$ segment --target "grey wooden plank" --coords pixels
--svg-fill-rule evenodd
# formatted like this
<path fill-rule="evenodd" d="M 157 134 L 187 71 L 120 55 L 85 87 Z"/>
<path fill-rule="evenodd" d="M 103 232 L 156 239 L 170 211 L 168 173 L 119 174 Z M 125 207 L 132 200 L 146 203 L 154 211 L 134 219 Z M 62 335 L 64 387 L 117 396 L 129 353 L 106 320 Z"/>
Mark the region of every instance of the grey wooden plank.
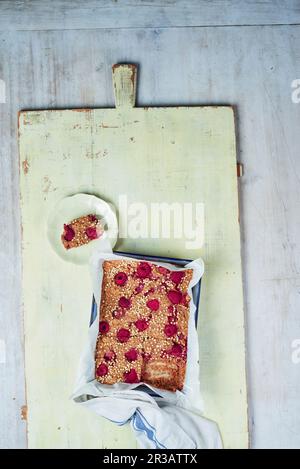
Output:
<path fill-rule="evenodd" d="M 23 341 L 23 334 L 20 293 L 21 285 L 20 276 L 21 272 L 20 257 L 20 224 L 17 143 L 15 131 L 15 115 L 10 113 L 11 108 L 15 112 L 16 103 L 12 103 L 13 98 L 10 94 L 8 85 L 10 73 L 9 61 L 6 48 L 6 39 L 0 35 L 0 79 L 5 79 L 7 91 L 6 103 L 0 103 L 0 197 L 1 228 L 0 233 L 0 260 L 1 264 L 0 273 L 0 339 L 3 345 L 5 355 L 0 361 L 0 387 L 1 391 L 0 418 L 0 448 L 12 448 L 16 446 L 21 448 L 26 446 L 25 422 L 20 421 L 21 408 L 25 403 Z"/>
<path fill-rule="evenodd" d="M 10 32 L 0 34 L 0 77 L 7 83 L 7 104 L 0 104 L 1 162 L 0 202 L 2 215 L 0 220 L 1 248 L 0 338 L 6 341 L 7 364 L 0 364 L 1 393 L 0 410 L 0 447 L 21 447 L 25 445 L 25 425 L 20 419 L 20 406 L 24 404 L 24 385 L 22 347 L 22 321 L 20 299 L 20 240 L 18 190 L 17 114 L 19 109 L 58 107 L 114 106 L 110 68 L 113 63 L 125 61 L 140 63 L 139 105 L 184 104 L 232 104 L 237 106 L 240 158 L 244 164 L 245 175 L 241 181 L 241 210 L 248 347 L 249 388 L 251 419 L 251 438 L 253 447 L 300 447 L 300 394 L 299 367 L 291 361 L 292 341 L 300 337 L 299 323 L 300 255 L 299 249 L 300 199 L 299 121 L 300 106 L 291 101 L 291 81 L 300 75 L 300 26 L 279 27 L 227 28 L 148 29 L 87 31 Z"/>
<path fill-rule="evenodd" d="M 11 1 L 3 0 L 0 3 L 0 31 L 12 30 L 91 29 L 116 28 L 170 28 L 175 27 L 241 25 L 286 24 L 300 23 L 300 5 L 298 0 L 266 0 L 262 2 L 255 0 L 153 0 L 146 1 L 140 0 L 123 0 L 119 2 L 115 0 L 87 0 L 83 2 L 79 0 L 43 0 Z"/>

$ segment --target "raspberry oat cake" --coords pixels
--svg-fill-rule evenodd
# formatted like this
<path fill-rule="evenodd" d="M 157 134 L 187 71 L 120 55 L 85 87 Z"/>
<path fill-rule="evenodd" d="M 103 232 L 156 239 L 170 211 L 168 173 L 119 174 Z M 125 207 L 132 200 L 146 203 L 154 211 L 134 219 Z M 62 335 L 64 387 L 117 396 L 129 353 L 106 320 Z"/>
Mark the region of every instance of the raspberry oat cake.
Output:
<path fill-rule="evenodd" d="M 187 341 L 190 298 L 188 294 L 188 288 L 193 275 L 193 269 L 174 271 L 150 262 L 123 260 L 107 260 L 103 262 L 103 276 L 100 313 L 99 331 L 95 355 L 95 377 L 102 384 L 113 384 L 118 382 L 133 383 L 143 382 L 159 388 L 172 391 L 181 390 L 184 384 L 187 355 Z"/>
<path fill-rule="evenodd" d="M 67 224 L 64 224 L 64 230 L 61 236 L 61 239 L 65 249 L 69 249 L 87 244 L 95 239 L 99 238 L 103 233 L 103 228 L 101 223 L 99 219 L 94 214 L 90 214 L 73 220 Z"/>

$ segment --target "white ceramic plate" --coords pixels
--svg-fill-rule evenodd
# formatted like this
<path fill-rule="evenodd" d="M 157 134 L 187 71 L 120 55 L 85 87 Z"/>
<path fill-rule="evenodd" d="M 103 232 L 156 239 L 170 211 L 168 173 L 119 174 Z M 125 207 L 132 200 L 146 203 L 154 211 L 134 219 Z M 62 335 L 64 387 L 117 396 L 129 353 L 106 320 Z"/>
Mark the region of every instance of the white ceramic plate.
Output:
<path fill-rule="evenodd" d="M 47 234 L 49 242 L 56 253 L 64 260 L 78 264 L 87 264 L 92 252 L 99 244 L 105 240 L 109 240 L 112 250 L 116 243 L 118 236 L 118 223 L 114 207 L 103 200 L 95 196 L 86 194 L 77 194 L 65 198 L 59 201 L 55 206 L 49 215 L 47 225 Z M 64 224 L 68 223 L 72 220 L 90 214 L 95 214 L 101 221 L 105 231 L 101 237 L 85 245 L 67 250 L 64 247 L 61 240 Z"/>

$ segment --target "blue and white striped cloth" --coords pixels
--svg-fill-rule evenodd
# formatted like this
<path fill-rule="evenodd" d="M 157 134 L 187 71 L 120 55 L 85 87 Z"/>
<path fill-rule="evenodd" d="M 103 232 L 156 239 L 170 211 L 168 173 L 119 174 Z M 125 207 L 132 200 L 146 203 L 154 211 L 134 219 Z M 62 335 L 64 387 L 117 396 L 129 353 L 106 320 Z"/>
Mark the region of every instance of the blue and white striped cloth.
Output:
<path fill-rule="evenodd" d="M 128 385 L 122 390 L 115 391 L 103 385 L 100 390 L 96 380 L 80 387 L 79 393 L 75 391 L 73 400 L 99 415 L 120 426 L 130 423 L 140 447 L 148 449 L 213 449 L 222 448 L 222 443 L 217 424 L 205 418 L 191 408 L 187 409 L 169 402 L 163 397 L 153 397 L 144 391 L 134 388 L 128 389 Z"/>

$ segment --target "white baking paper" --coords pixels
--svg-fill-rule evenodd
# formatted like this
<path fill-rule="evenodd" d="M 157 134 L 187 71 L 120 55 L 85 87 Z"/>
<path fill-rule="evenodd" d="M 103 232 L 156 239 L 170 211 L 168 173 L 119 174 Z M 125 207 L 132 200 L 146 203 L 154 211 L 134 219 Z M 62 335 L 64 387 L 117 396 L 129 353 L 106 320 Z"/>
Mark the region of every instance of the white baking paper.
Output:
<path fill-rule="evenodd" d="M 200 389 L 199 374 L 199 358 L 198 337 L 195 324 L 195 319 L 196 307 L 193 301 L 192 288 L 198 283 L 204 272 L 204 263 L 200 258 L 185 265 L 183 269 L 168 263 L 150 261 L 154 264 L 164 266 L 171 270 L 184 270 L 188 268 L 193 270 L 193 276 L 188 289 L 188 293 L 191 299 L 190 304 L 190 311 L 188 327 L 187 362 L 185 381 L 184 386 L 182 391 L 173 392 L 156 388 L 145 383 L 130 384 L 122 383 L 116 383 L 113 385 L 107 385 L 99 383 L 95 378 L 95 350 L 98 333 L 99 317 L 99 307 L 101 300 L 101 290 L 103 273 L 102 266 L 104 260 L 122 259 L 129 260 L 137 260 L 138 259 L 118 255 L 111 252 L 106 252 L 95 250 L 90 260 L 91 276 L 94 296 L 97 304 L 97 316 L 93 323 L 89 328 L 88 341 L 87 345 L 81 357 L 78 376 L 73 397 L 88 394 L 91 396 L 111 396 L 116 392 L 125 391 L 130 394 L 130 391 L 141 392 L 141 384 L 151 392 L 152 391 L 159 396 L 153 398 L 156 400 L 162 399 L 169 403 L 186 408 L 196 409 L 202 413 L 202 401 Z M 105 249 L 110 250 L 109 245 Z"/>
<path fill-rule="evenodd" d="M 222 449 L 222 440 L 216 423 L 203 417 L 199 378 L 198 340 L 195 324 L 195 315 L 196 307 L 191 300 L 188 333 L 187 367 L 184 387 L 182 391 L 171 392 L 155 388 L 148 385 L 119 383 L 112 385 L 104 385 L 95 380 L 95 351 L 99 325 L 99 313 L 89 328 L 88 342 L 80 360 L 78 377 L 72 398 L 75 402 L 118 425 L 130 424 L 138 443 L 139 447 L 147 449 Z M 108 241 L 101 243 L 102 251 L 94 251 L 91 260 L 91 272 L 94 295 L 99 309 L 101 298 L 102 264 L 105 259 L 119 259 L 123 257 L 112 253 Z M 203 275 L 204 265 L 200 258 L 183 267 L 193 269 L 193 277 L 188 290 L 189 295 L 193 299 L 191 289 Z M 170 264 L 150 261 L 156 264 L 164 266 L 172 270 L 184 270 Z"/>

